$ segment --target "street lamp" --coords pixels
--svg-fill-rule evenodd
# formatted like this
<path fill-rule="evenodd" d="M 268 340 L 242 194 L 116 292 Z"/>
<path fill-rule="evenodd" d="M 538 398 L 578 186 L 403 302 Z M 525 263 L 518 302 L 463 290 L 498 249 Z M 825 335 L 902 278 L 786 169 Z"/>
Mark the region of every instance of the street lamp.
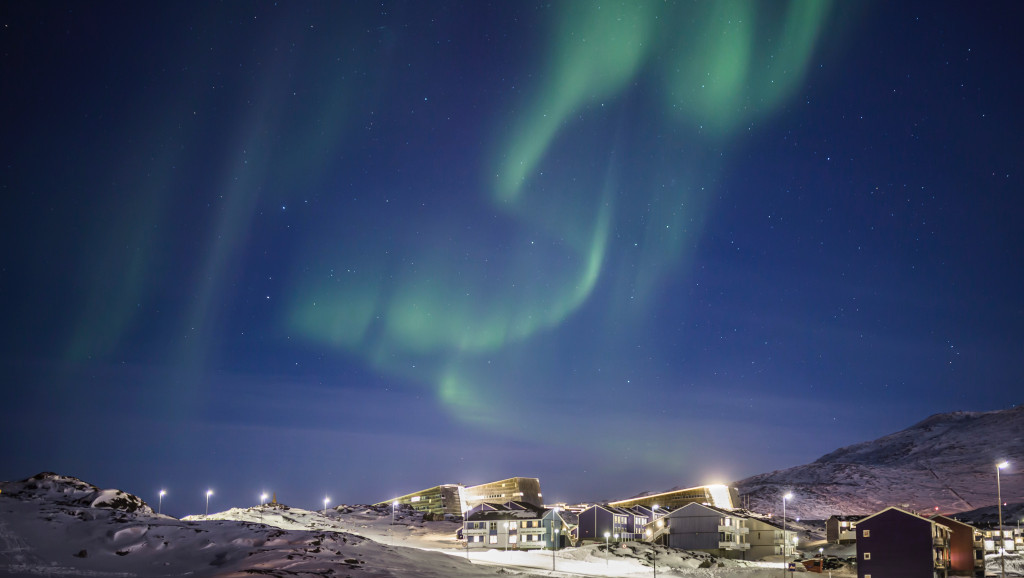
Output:
<path fill-rule="evenodd" d="M 606 539 L 606 567 L 608 566 L 609 554 L 609 541 L 610 533 L 605 531 L 604 536 Z"/>
<path fill-rule="evenodd" d="M 783 556 L 783 576 L 785 576 L 787 565 L 787 551 L 788 543 L 786 525 L 786 502 L 794 497 L 792 493 L 788 493 L 783 496 L 783 540 L 782 544 Z"/>
<path fill-rule="evenodd" d="M 555 551 L 557 547 L 558 541 L 558 537 L 561 529 L 554 529 L 553 533 L 552 556 L 552 571 L 555 572 Z"/>
<path fill-rule="evenodd" d="M 1005 578 L 1005 537 L 1003 529 L 1002 508 L 1000 476 L 1000 470 L 1005 468 L 1010 464 L 1006 461 L 1003 461 L 996 466 L 997 482 L 997 494 L 999 518 L 1000 554 L 1001 576 Z"/>
<path fill-rule="evenodd" d="M 324 516 L 328 515 L 327 514 L 327 508 L 330 501 L 330 497 L 325 497 L 323 501 L 324 505 Z"/>
<path fill-rule="evenodd" d="M 395 523 L 395 509 L 396 511 L 398 504 L 399 506 L 399 502 L 397 500 L 392 502 L 392 520 L 391 524 L 394 525 Z"/>
<path fill-rule="evenodd" d="M 210 497 L 213 495 L 213 491 L 209 489 L 208 489 L 206 493 L 206 514 L 204 515 L 208 516 L 209 504 Z"/>
<path fill-rule="evenodd" d="M 262 493 L 260 497 L 260 523 L 263 523 L 263 515 L 264 505 L 266 501 L 267 497 L 267 493 Z"/>
<path fill-rule="evenodd" d="M 158 509 L 158 515 L 161 513 L 162 509 L 162 499 L 166 494 L 166 490 L 161 489 L 159 492 Z"/>

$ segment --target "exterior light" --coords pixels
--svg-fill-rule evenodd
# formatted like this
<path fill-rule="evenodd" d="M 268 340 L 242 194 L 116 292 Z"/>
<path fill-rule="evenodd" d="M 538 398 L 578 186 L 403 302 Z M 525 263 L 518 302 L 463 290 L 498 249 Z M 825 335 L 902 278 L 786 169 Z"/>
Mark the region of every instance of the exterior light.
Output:
<path fill-rule="evenodd" d="M 783 538 L 782 542 L 783 558 L 783 575 L 784 577 L 787 567 L 787 551 L 788 545 L 786 525 L 786 502 L 794 497 L 792 493 L 786 493 L 783 497 Z"/>
<path fill-rule="evenodd" d="M 158 515 L 161 513 L 162 509 L 162 499 L 166 494 L 166 490 L 161 489 L 159 492 L 158 509 Z"/>
<path fill-rule="evenodd" d="M 330 501 L 330 497 L 325 497 L 323 501 L 324 505 L 324 514 L 326 517 L 327 512 L 327 508 Z"/>
<path fill-rule="evenodd" d="M 209 488 L 206 493 L 206 514 L 204 515 L 208 516 L 209 504 L 210 497 L 213 495 L 213 491 Z"/>
<path fill-rule="evenodd" d="M 1001 576 L 1005 578 L 1005 533 L 1003 527 L 1001 490 L 1000 479 L 1000 470 L 1008 467 L 1009 462 L 1004 460 L 996 465 L 997 483 L 997 495 L 999 518 L 999 546 L 1000 556 Z"/>

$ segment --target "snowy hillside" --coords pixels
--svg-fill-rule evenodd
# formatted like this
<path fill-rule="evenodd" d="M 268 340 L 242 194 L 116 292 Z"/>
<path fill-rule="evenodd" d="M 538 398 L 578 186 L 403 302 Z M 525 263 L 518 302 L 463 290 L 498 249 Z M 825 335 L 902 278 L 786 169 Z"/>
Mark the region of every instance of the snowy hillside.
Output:
<path fill-rule="evenodd" d="M 904 430 L 878 439 L 841 448 L 808 464 L 751 477 L 735 483 L 741 495 L 749 495 L 750 506 L 754 511 L 775 512 L 781 509 L 781 495 L 791 491 L 795 496 L 787 505 L 787 514 L 809 518 L 825 518 L 832 514 L 868 514 L 890 505 L 904 505 L 918 511 L 959 512 L 996 504 L 996 463 L 1007 459 L 1011 465 L 1001 473 L 1003 502 L 1024 502 L 1024 405 L 1012 409 L 988 412 L 960 412 L 934 415 Z"/>
<path fill-rule="evenodd" d="M 281 505 L 233 509 L 208 516 L 191 516 L 181 520 L 154 513 L 140 498 L 115 490 L 102 490 L 74 478 L 46 473 L 18 482 L 0 482 L 0 576 L 77 576 L 104 577 L 219 576 L 238 577 L 256 575 L 285 576 L 394 577 L 403 576 L 464 578 L 486 576 L 618 576 L 630 578 L 651 576 L 655 559 L 660 574 L 696 578 L 764 578 L 778 574 L 780 564 L 736 561 L 633 542 L 594 545 L 560 550 L 527 552 L 494 550 L 466 552 L 454 536 L 457 522 L 425 522 L 421 514 L 406 510 L 392 511 L 368 506 L 341 506 L 319 513 Z"/>

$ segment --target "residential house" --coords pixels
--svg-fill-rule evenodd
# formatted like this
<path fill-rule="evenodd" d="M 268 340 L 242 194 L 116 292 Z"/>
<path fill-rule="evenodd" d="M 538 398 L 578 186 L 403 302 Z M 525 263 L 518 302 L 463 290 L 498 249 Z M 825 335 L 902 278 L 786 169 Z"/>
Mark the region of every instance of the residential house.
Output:
<path fill-rule="evenodd" d="M 690 503 L 669 513 L 648 524 L 648 539 L 678 549 L 706 551 L 720 557 L 742 559 L 750 546 L 747 537 L 750 531 L 745 517 L 727 510 L 708 505 Z"/>
<path fill-rule="evenodd" d="M 797 538 L 797 532 L 789 527 L 784 528 L 782 522 L 767 518 L 755 516 L 746 516 L 746 526 L 750 532 L 746 535 L 746 540 L 749 544 L 749 549 L 746 553 L 745 560 L 759 560 L 772 556 L 786 556 L 795 557 L 796 551 L 795 539 Z"/>
<path fill-rule="evenodd" d="M 949 527 L 951 531 L 950 540 L 950 555 L 949 576 L 983 576 L 985 563 L 983 539 L 983 534 L 978 528 L 947 516 L 938 515 L 932 517 L 931 520 Z"/>
<path fill-rule="evenodd" d="M 856 523 L 866 516 L 860 515 L 832 515 L 826 521 L 826 542 L 834 544 L 846 544 L 856 542 Z"/>
<path fill-rule="evenodd" d="M 858 578 L 946 578 L 949 570 L 951 529 L 947 526 L 895 507 L 890 507 L 858 521 L 856 545 Z"/>
<path fill-rule="evenodd" d="M 578 513 L 577 539 L 581 542 L 604 542 L 606 532 L 610 538 L 617 541 L 641 539 L 642 530 L 636 533 L 635 522 L 636 513 L 620 508 L 613 508 L 606 505 L 594 505 Z"/>
<path fill-rule="evenodd" d="M 463 525 L 463 535 L 467 541 L 467 548 L 476 549 L 536 549 L 556 547 L 564 547 L 568 540 L 568 528 L 558 511 L 520 502 L 510 505 L 500 504 L 482 505 L 466 515 Z"/>

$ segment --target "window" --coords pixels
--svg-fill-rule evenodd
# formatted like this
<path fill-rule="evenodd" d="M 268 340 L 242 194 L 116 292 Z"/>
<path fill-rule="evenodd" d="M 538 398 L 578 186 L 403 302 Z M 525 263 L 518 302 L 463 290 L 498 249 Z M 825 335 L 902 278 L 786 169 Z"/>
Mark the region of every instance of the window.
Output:
<path fill-rule="evenodd" d="M 517 535 L 515 534 L 511 534 L 509 537 L 509 542 L 510 544 L 514 544 L 517 543 Z"/>
<path fill-rule="evenodd" d="M 864 529 L 866 530 L 862 530 L 862 536 L 863 538 L 867 538 L 870 537 L 870 530 L 868 529 Z"/>
<path fill-rule="evenodd" d="M 492 544 L 496 544 L 497 542 L 497 537 L 496 535 L 493 535 L 489 536 L 489 543 Z"/>
<path fill-rule="evenodd" d="M 865 560 L 871 560 L 871 556 L 870 552 L 865 552 L 863 558 Z"/>
<path fill-rule="evenodd" d="M 517 527 L 517 522 L 513 522 L 515 521 L 507 523 L 509 524 L 509 529 L 516 529 Z"/>
<path fill-rule="evenodd" d="M 497 529 L 497 522 L 489 522 L 489 530 L 494 531 L 498 530 Z"/>

